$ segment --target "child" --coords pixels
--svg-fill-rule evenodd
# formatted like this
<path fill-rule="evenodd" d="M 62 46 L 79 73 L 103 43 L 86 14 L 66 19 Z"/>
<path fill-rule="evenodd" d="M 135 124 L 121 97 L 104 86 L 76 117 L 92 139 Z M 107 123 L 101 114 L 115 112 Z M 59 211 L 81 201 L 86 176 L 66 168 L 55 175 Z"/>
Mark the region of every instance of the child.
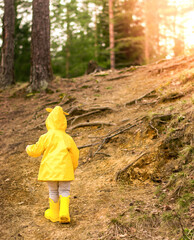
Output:
<path fill-rule="evenodd" d="M 49 108 L 45 109 L 50 113 L 46 120 L 46 125 L 48 132 L 40 137 L 37 143 L 33 145 L 28 145 L 26 148 L 27 154 L 32 157 L 37 157 L 43 154 L 43 157 L 40 166 L 38 178 L 39 181 L 45 181 L 48 183 L 49 193 L 49 202 L 50 208 L 45 211 L 45 218 L 46 218 L 53 222 L 70 223 L 69 208 L 70 186 L 71 181 L 74 180 L 74 172 L 78 165 L 79 151 L 72 137 L 68 135 L 65 131 L 67 127 L 67 121 L 65 115 L 67 115 L 60 106 L 57 106 L 53 109 Z"/>

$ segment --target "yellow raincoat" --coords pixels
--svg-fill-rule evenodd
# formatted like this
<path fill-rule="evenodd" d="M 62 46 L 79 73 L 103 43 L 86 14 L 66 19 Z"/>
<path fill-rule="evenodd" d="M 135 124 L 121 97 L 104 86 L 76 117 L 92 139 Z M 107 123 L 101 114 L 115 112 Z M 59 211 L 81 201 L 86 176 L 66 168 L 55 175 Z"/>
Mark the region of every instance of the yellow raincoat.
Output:
<path fill-rule="evenodd" d="M 43 157 L 40 166 L 38 178 L 39 181 L 69 181 L 74 180 L 74 172 L 78 165 L 79 151 L 72 137 L 68 135 L 65 131 L 67 127 L 67 121 L 62 108 L 60 106 L 56 106 L 53 110 L 51 109 L 47 109 L 50 113 L 46 120 L 46 125 L 48 132 L 40 137 L 37 143 L 33 145 L 29 145 L 26 149 L 28 155 L 32 157 L 37 157 L 43 154 Z"/>

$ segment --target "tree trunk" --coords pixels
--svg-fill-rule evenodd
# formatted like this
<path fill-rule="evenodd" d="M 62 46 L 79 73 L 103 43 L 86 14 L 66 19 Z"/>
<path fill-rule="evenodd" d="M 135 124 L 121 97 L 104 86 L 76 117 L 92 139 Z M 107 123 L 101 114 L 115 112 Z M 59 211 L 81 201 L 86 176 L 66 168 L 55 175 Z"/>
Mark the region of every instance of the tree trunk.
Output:
<path fill-rule="evenodd" d="M 34 91 L 43 90 L 47 88 L 48 84 L 48 82 L 52 80 L 53 78 L 53 74 L 51 65 L 50 48 L 50 29 L 49 6 L 49 0 L 33 0 L 33 18 L 32 29 L 31 52 L 31 70 L 30 81 L 31 85 L 30 86 L 29 91 Z"/>
<path fill-rule="evenodd" d="M 148 27 L 149 23 L 148 25 L 149 21 L 149 7 L 148 0 L 145 0 L 145 61 L 147 65 L 149 62 L 149 56 L 150 58 L 149 53 L 149 25 Z"/>
<path fill-rule="evenodd" d="M 115 69 L 115 61 L 114 46 L 114 22 L 113 7 L 113 0 L 109 0 L 109 33 L 110 49 L 110 56 L 111 68 L 112 70 Z"/>
<path fill-rule="evenodd" d="M 97 10 L 96 0 L 95 3 L 95 42 L 94 46 L 95 52 L 94 57 L 95 55 L 95 60 L 98 61 L 98 28 L 97 19 L 98 15 Z"/>
<path fill-rule="evenodd" d="M 15 15 L 14 0 L 4 0 L 4 6 L 3 27 L 3 41 L 1 57 L 0 78 L 0 85 L 1 87 L 5 87 L 15 83 L 14 76 L 14 41 L 15 21 Z"/>
<path fill-rule="evenodd" d="M 67 11 L 66 15 L 67 15 L 66 19 L 67 25 L 67 34 L 66 49 L 66 77 L 69 78 L 69 74 L 70 60 L 70 54 L 71 56 L 70 49 L 70 32 L 71 34 L 70 27 L 70 22 L 69 9 L 69 5 L 67 5 L 66 11 Z"/>

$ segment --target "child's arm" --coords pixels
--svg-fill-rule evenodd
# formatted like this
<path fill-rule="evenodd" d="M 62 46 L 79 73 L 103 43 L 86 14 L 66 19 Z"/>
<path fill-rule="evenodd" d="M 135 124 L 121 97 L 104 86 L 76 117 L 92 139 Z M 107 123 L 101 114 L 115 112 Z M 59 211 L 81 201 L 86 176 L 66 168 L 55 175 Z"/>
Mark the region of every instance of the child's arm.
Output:
<path fill-rule="evenodd" d="M 26 148 L 26 151 L 29 156 L 34 157 L 38 157 L 43 153 L 45 149 L 44 144 L 44 140 L 45 136 L 44 138 L 45 135 L 42 135 L 39 139 L 37 143 L 32 145 L 28 145 Z"/>
<path fill-rule="evenodd" d="M 71 147 L 68 149 L 71 156 L 72 161 L 74 169 L 75 170 L 77 168 L 78 164 L 79 155 L 79 151 L 73 139 L 71 137 Z"/>

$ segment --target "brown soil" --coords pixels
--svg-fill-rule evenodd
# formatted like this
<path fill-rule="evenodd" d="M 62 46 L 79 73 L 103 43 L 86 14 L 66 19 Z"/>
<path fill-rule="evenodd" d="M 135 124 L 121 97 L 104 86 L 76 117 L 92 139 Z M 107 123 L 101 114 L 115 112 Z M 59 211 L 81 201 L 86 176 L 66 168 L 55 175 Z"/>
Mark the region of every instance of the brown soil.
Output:
<path fill-rule="evenodd" d="M 182 233 L 181 227 L 177 227 L 176 235 L 170 226 L 157 224 L 157 217 L 153 220 L 142 220 L 144 215 L 158 216 L 162 214 L 163 209 L 154 193 L 159 182 L 163 181 L 162 168 L 168 173 L 167 164 L 167 156 L 160 165 L 156 157 L 160 155 L 158 149 L 164 141 L 163 126 L 158 125 L 155 114 L 176 116 L 190 114 L 192 110 L 192 102 L 194 67 L 194 57 L 185 57 L 167 61 L 167 60 L 141 67 L 128 68 L 113 72 L 109 71 L 89 75 L 74 79 L 61 79 L 57 77 L 50 85 L 47 93 L 25 94 L 25 84 L 19 84 L 13 88 L 7 89 L 0 93 L 0 160 L 1 166 L 0 187 L 0 207 L 1 211 L 0 230 L 0 239 L 51 240 L 67 239 L 71 240 L 110 239 L 153 239 L 178 240 Z M 80 155 L 79 166 L 76 172 L 76 180 L 72 183 L 70 208 L 71 218 L 71 224 L 51 223 L 45 219 L 43 215 L 48 205 L 48 191 L 46 183 L 38 183 L 37 176 L 41 158 L 29 158 L 25 152 L 26 145 L 35 143 L 46 130 L 44 123 L 47 116 L 46 107 L 53 107 L 57 105 L 63 106 L 63 110 L 71 113 L 68 119 L 68 131 L 80 148 Z M 135 160 L 133 167 L 122 171 L 127 165 Z M 98 122 L 92 126 L 79 126 L 80 123 L 94 123 Z M 119 133 L 112 137 L 108 138 L 103 142 L 105 138 L 114 133 Z M 131 125 L 135 125 L 127 130 L 121 131 Z M 119 224 L 122 219 L 125 224 Z M 136 161 L 141 154 L 144 155 Z M 94 145 L 88 147 L 84 145 Z"/>

